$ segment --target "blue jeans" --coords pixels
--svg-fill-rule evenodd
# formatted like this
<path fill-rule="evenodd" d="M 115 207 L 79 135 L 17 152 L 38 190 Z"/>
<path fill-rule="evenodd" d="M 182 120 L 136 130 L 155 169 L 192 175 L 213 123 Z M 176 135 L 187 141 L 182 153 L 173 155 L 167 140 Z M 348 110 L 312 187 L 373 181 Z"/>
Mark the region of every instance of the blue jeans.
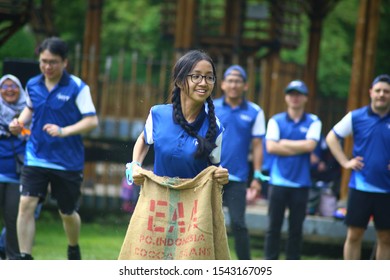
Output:
<path fill-rule="evenodd" d="M 229 212 L 230 222 L 232 232 L 234 237 L 235 243 L 235 249 L 237 256 L 239 260 L 251 260 L 250 251 L 250 239 L 245 219 L 246 201 L 246 196 L 247 182 L 237 182 L 231 181 L 226 185 L 224 185 L 223 190 L 223 205 L 227 207 Z"/>
<path fill-rule="evenodd" d="M 281 229 L 283 224 L 286 208 L 289 208 L 288 225 L 288 236 L 286 246 L 286 259 L 292 260 L 296 260 L 300 259 L 300 254 L 302 242 L 302 233 L 303 223 L 306 215 L 306 211 L 309 191 L 309 188 L 294 188 L 269 185 L 268 194 L 268 226 L 265 238 L 265 259 L 274 260 L 279 258 L 281 235 Z"/>

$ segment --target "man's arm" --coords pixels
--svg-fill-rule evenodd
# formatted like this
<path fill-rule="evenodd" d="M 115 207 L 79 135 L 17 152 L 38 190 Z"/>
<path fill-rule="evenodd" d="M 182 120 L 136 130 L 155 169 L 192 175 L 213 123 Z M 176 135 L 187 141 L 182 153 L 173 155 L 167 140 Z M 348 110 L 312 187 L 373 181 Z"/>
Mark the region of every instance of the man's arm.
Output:
<path fill-rule="evenodd" d="M 61 127 L 55 124 L 46 124 L 43 126 L 43 130 L 47 132 L 49 134 L 54 137 L 66 137 L 79 134 L 85 133 L 90 131 L 98 126 L 98 117 L 95 115 L 91 116 L 87 116 L 82 119 L 76 123 L 65 127 Z"/>
<path fill-rule="evenodd" d="M 362 157 L 358 156 L 349 160 L 344 152 L 340 142 L 337 136 L 333 130 L 331 130 L 328 134 L 326 138 L 326 141 L 329 148 L 331 152 L 335 158 L 339 163 L 341 166 L 347 169 L 359 170 L 363 168 L 364 165 Z"/>
<path fill-rule="evenodd" d="M 254 138 L 252 141 L 252 158 L 253 170 L 261 170 L 263 159 L 263 153 L 262 138 Z"/>
<path fill-rule="evenodd" d="M 284 156 L 290 156 L 297 155 L 305 153 L 311 153 L 315 148 L 317 144 L 317 141 L 311 139 L 299 140 L 294 140 L 282 139 L 279 141 L 267 140 L 266 144 L 267 152 L 271 154 L 274 154 Z"/>
<path fill-rule="evenodd" d="M 72 125 L 62 128 L 62 131 L 65 136 L 68 136 L 73 135 L 86 133 L 92 130 L 98 126 L 98 118 L 95 114 L 94 116 L 87 116 L 82 119 L 78 122 Z"/>
<path fill-rule="evenodd" d="M 254 138 L 252 141 L 252 162 L 254 173 L 253 179 L 251 183 L 250 184 L 250 188 L 254 189 L 260 192 L 261 188 L 261 184 L 260 179 L 255 176 L 261 174 L 261 170 L 263 159 L 263 153 L 262 138 Z"/>

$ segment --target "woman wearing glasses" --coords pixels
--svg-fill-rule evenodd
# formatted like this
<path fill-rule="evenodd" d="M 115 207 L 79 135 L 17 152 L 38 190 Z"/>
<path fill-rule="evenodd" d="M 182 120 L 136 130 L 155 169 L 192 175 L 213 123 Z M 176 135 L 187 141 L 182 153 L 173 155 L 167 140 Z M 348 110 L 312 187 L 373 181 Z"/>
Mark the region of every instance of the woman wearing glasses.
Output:
<path fill-rule="evenodd" d="M 143 131 L 139 136 L 133 148 L 133 161 L 126 165 L 126 176 L 129 184 L 141 185 L 141 195 L 133 214 L 118 259 L 130 259 L 229 259 L 228 248 L 223 221 L 221 186 L 228 183 L 228 170 L 219 166 L 221 157 L 222 127 L 216 116 L 213 102 L 211 96 L 216 83 L 215 67 L 210 57 L 204 52 L 193 50 L 181 57 L 174 66 L 171 77 L 171 104 L 154 105 L 151 109 Z M 151 145 L 154 145 L 154 180 L 149 177 L 151 172 L 142 169 L 142 165 Z M 183 186 L 178 179 L 189 179 Z M 147 238 L 148 242 L 142 242 L 143 236 Z"/>
<path fill-rule="evenodd" d="M 17 237 L 16 223 L 20 196 L 19 187 L 19 179 L 20 173 L 18 172 L 17 163 L 18 155 L 24 155 L 26 143 L 24 137 L 18 137 L 11 134 L 8 128 L 8 125 L 12 119 L 19 115 L 26 105 L 26 95 L 18 78 L 9 74 L 3 76 L 0 80 L 0 170 L 0 208 L 3 215 L 4 222 L 7 232 L 3 240 L 3 234 L 0 239 L 0 259 L 16 259 L 19 254 L 19 249 Z"/>
<path fill-rule="evenodd" d="M 193 178 L 210 165 L 219 165 L 221 153 L 222 128 L 215 115 L 213 102 L 211 97 L 216 81 L 216 72 L 214 64 L 211 58 L 203 52 L 195 50 L 187 53 L 178 60 L 173 69 L 172 76 L 172 104 L 156 105 L 151 108 L 144 130 L 137 139 L 133 151 L 133 161 L 126 166 L 130 172 L 130 179 L 137 185 L 142 185 L 144 177 L 138 173 L 149 149 L 150 145 L 154 144 L 154 174 L 161 176 L 188 178 Z M 219 166 L 213 176 L 222 186 L 228 182 L 228 170 Z"/>
<path fill-rule="evenodd" d="M 79 78 L 67 72 L 68 58 L 68 47 L 65 41 L 55 36 L 44 40 L 38 48 L 40 74 L 29 79 L 26 86 L 27 97 L 26 106 L 18 118 L 13 120 L 9 126 L 11 132 L 17 134 L 21 132 L 22 124 L 32 120 L 31 134 L 26 146 L 26 159 L 21 178 L 22 190 L 18 218 L 18 237 L 21 254 L 19 259 L 28 260 L 33 259 L 32 252 L 35 233 L 35 223 L 34 212 L 38 203 L 45 199 L 50 184 L 51 197 L 56 200 L 68 243 L 67 254 L 69 260 L 76 260 L 81 259 L 79 243 L 81 221 L 78 211 L 84 165 L 84 146 L 81 135 L 90 131 L 98 125 L 98 119 L 91 95 L 89 86 Z"/>

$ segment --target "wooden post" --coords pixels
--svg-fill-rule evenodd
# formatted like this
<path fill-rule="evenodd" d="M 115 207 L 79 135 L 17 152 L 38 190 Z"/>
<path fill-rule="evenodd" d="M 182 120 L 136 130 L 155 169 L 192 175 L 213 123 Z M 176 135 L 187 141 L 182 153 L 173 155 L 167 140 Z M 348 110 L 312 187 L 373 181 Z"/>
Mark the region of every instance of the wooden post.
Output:
<path fill-rule="evenodd" d="M 166 51 L 164 52 L 162 56 L 160 67 L 159 79 L 158 92 L 158 96 L 156 101 L 159 103 L 163 103 L 165 102 L 164 97 L 167 93 L 166 94 L 167 74 L 167 60 L 168 60 Z"/>
<path fill-rule="evenodd" d="M 216 66 L 216 70 L 217 82 L 215 86 L 216 88 L 214 89 L 215 93 L 215 97 L 219 97 L 222 96 L 223 93 L 222 92 L 221 85 L 223 78 L 224 71 L 226 70 L 225 67 L 224 55 L 220 54 L 219 53 Z"/>
<path fill-rule="evenodd" d="M 77 43 L 75 47 L 74 67 L 72 72 L 73 72 L 74 75 L 79 76 L 80 76 L 80 63 L 81 51 L 81 47 L 80 43 Z"/>
<path fill-rule="evenodd" d="M 134 117 L 139 117 L 139 115 L 137 115 L 138 110 L 137 109 L 138 98 L 137 97 L 137 72 L 138 54 L 135 52 L 132 53 L 131 66 L 130 89 L 130 95 L 128 101 L 128 106 L 129 110 L 128 111 L 128 115 L 129 119 L 136 118 Z"/>
<path fill-rule="evenodd" d="M 174 41 L 175 39 L 174 45 L 175 49 L 179 49 L 183 48 L 183 34 L 185 31 L 185 25 L 184 23 L 186 14 L 186 0 L 177 0 L 177 3 L 175 28 Z"/>
<path fill-rule="evenodd" d="M 108 56 L 106 59 L 104 76 L 103 77 L 102 92 L 100 106 L 100 117 L 102 121 L 105 117 L 106 117 L 108 104 L 109 88 L 109 81 L 110 71 L 112 63 L 112 57 Z"/>
<path fill-rule="evenodd" d="M 309 44 L 307 54 L 306 70 L 304 76 L 304 80 L 307 86 L 309 91 L 309 95 L 307 107 L 306 107 L 309 112 L 315 112 L 315 102 L 317 93 L 317 89 L 316 84 L 318 64 L 320 49 L 320 45 L 322 30 L 322 25 L 323 17 L 316 17 L 312 16 L 314 17 L 310 17 L 310 31 Z"/>
<path fill-rule="evenodd" d="M 86 23 L 84 35 L 83 54 L 83 61 L 82 66 L 81 77 L 90 87 L 93 100 L 97 100 L 98 95 L 97 94 L 98 85 L 99 69 L 100 44 L 101 22 L 101 16 L 102 12 L 103 0 L 88 0 L 88 8 L 86 18 Z M 89 61 L 89 53 L 92 47 L 94 51 L 94 61 L 92 65 Z"/>
<path fill-rule="evenodd" d="M 270 89 L 270 90 L 267 94 L 271 95 L 270 96 L 270 101 L 269 112 L 270 116 L 272 116 L 277 113 L 280 112 L 281 105 L 285 106 L 284 96 L 284 92 L 279 90 L 281 86 L 280 83 L 281 63 L 279 53 L 279 51 L 272 53 L 269 59 L 269 63 L 271 64 Z"/>
<path fill-rule="evenodd" d="M 242 10 L 245 6 L 245 1 L 241 0 L 226 0 L 225 11 L 225 15 L 222 34 L 229 37 L 232 41 L 233 53 L 238 53 L 239 49 L 240 49 L 242 25 L 243 20 L 242 15 L 244 11 Z"/>
<path fill-rule="evenodd" d="M 269 62 L 270 58 L 266 58 L 261 60 L 261 75 L 260 73 L 261 87 L 260 96 L 258 102 L 263 109 L 264 110 L 265 118 L 269 120 L 270 114 L 270 100 L 271 96 L 270 94 L 271 82 L 270 84 L 272 72 L 271 71 L 271 66 L 272 66 Z"/>
<path fill-rule="evenodd" d="M 378 31 L 380 0 L 361 0 L 360 3 L 358 19 L 356 27 L 355 44 L 354 44 L 352 69 L 350 85 L 348 103 L 348 112 L 362 106 L 368 104 L 368 91 L 370 82 L 373 76 L 374 61 L 376 46 L 376 40 Z M 351 172 L 350 170 L 342 169 L 342 174 L 340 190 L 340 200 L 346 200 L 348 193 L 348 184 Z M 352 137 L 346 137 L 344 145 L 344 152 L 348 155 L 352 155 L 353 142 Z M 363 101 L 367 103 L 362 104 Z"/>
<path fill-rule="evenodd" d="M 253 102 L 257 102 L 255 100 L 255 84 L 256 80 L 255 71 L 255 65 L 254 60 L 255 60 L 254 56 L 248 56 L 247 61 L 247 67 L 246 71 L 248 76 L 248 91 L 246 95 L 246 98 L 251 101 Z"/>
<path fill-rule="evenodd" d="M 142 117 L 146 119 L 146 118 L 151 107 L 156 104 L 156 99 L 152 92 L 153 88 L 152 74 L 153 62 L 154 59 L 152 55 L 149 55 L 146 62 L 145 84 L 143 94 L 143 101 L 144 99 Z"/>
<path fill-rule="evenodd" d="M 125 53 L 124 49 L 121 49 L 118 55 L 118 74 L 116 84 L 116 88 L 114 96 L 115 96 L 114 105 L 115 103 L 114 110 L 114 116 L 116 123 L 118 123 L 121 116 L 121 113 L 123 105 L 124 105 L 122 100 L 123 98 L 124 85 L 123 84 L 124 71 L 125 57 Z"/>
<path fill-rule="evenodd" d="M 195 34 L 195 23 L 197 11 L 197 1 L 193 0 L 178 0 L 177 3 L 175 33 L 175 41 L 174 45 L 177 50 L 186 50 L 192 47 L 193 45 Z"/>
<path fill-rule="evenodd" d="M 306 66 L 304 74 L 304 80 L 308 88 L 309 92 L 309 98 L 307 106 L 307 111 L 316 113 L 316 109 L 317 81 L 317 77 L 318 63 L 320 55 L 320 45 L 322 33 L 323 20 L 328 15 L 330 11 L 336 4 L 340 0 L 323 0 L 321 1 L 306 1 L 307 6 L 307 13 L 310 20 L 309 39 L 308 51 L 307 52 Z"/>

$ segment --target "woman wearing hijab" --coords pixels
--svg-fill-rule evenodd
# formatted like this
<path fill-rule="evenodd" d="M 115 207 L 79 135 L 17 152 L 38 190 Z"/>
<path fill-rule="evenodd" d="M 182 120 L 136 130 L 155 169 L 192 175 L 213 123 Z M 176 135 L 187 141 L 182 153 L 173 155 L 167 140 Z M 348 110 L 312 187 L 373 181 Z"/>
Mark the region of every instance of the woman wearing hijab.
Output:
<path fill-rule="evenodd" d="M 18 210 L 20 195 L 19 187 L 20 167 L 23 162 L 17 163 L 24 156 L 26 140 L 24 136 L 15 136 L 11 134 L 8 128 L 8 124 L 12 121 L 13 118 L 17 117 L 24 108 L 26 103 L 26 95 L 18 78 L 9 74 L 1 77 L 0 82 L 0 172 L 0 206 L 2 209 L 4 223 L 7 230 L 5 240 L 5 251 L 2 258 L 11 259 L 16 259 L 19 254 L 19 249 L 17 237 L 16 225 Z"/>

